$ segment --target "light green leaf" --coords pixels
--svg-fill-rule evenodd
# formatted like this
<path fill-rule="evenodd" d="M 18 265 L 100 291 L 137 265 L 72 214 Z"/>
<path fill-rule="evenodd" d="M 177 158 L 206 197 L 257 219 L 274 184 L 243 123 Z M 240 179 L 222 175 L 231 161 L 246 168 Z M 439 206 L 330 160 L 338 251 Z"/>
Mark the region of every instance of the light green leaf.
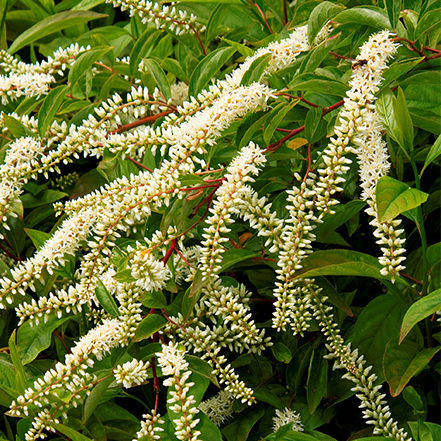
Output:
<path fill-rule="evenodd" d="M 80 11 L 84 11 L 89 10 L 103 3 L 105 3 L 105 0 L 83 0 L 78 3 L 78 4 L 71 8 L 72 11 L 78 10 Z"/>
<path fill-rule="evenodd" d="M 31 239 L 33 243 L 37 250 L 38 251 L 42 248 L 44 244 L 51 236 L 50 234 L 39 230 L 35 230 L 28 228 L 24 228 L 24 229 L 26 233 Z"/>
<path fill-rule="evenodd" d="M 355 23 L 361 25 L 365 25 L 370 26 L 377 29 L 390 29 L 391 27 L 389 20 L 382 9 L 377 7 L 366 8 L 364 7 L 356 7 L 341 12 L 333 18 L 337 23 Z"/>
<path fill-rule="evenodd" d="M 407 386 L 403 391 L 403 397 L 406 402 L 410 405 L 412 406 L 415 411 L 419 411 L 423 409 L 424 404 L 420 396 L 416 390 L 411 386 Z"/>
<path fill-rule="evenodd" d="M 398 339 L 392 339 L 387 345 L 384 355 L 383 362 L 383 371 L 390 388 L 390 392 L 392 397 L 398 396 L 411 379 L 418 374 L 421 370 L 425 368 L 434 355 L 441 349 L 441 347 L 426 349 L 422 346 L 414 342 L 407 340 L 398 345 Z"/>
<path fill-rule="evenodd" d="M 315 38 L 324 25 L 335 16 L 344 9 L 344 6 L 338 5 L 328 1 L 323 1 L 314 8 L 309 17 L 308 22 L 308 40 L 311 45 Z"/>
<path fill-rule="evenodd" d="M 418 23 L 415 31 L 414 40 L 418 40 L 423 34 L 429 31 L 437 26 L 441 23 L 441 8 L 436 9 L 428 11 L 418 18 Z"/>
<path fill-rule="evenodd" d="M 55 88 L 51 90 L 44 100 L 42 105 L 38 114 L 38 130 L 41 138 L 43 138 L 49 125 L 52 124 L 55 115 L 63 101 L 68 90 L 70 86 L 68 85 L 63 85 Z"/>
<path fill-rule="evenodd" d="M 401 327 L 399 343 L 401 343 L 413 327 L 419 322 L 435 313 L 436 311 L 441 310 L 441 289 L 437 289 L 437 290 L 418 300 L 408 309 L 403 319 Z"/>
<path fill-rule="evenodd" d="M 229 28 L 222 26 L 222 22 L 227 15 L 229 10 L 228 6 L 222 5 L 224 4 L 220 4 L 215 8 L 214 8 L 208 20 L 205 35 L 205 43 L 207 44 L 214 38 L 221 33 L 219 32 Z"/>
<path fill-rule="evenodd" d="M 291 360 L 293 355 L 290 350 L 285 344 L 281 342 L 277 342 L 274 346 L 271 347 L 271 349 L 275 358 L 279 361 L 286 364 L 290 363 Z"/>
<path fill-rule="evenodd" d="M 39 323 L 37 326 L 34 319 L 32 326 L 29 321 L 28 321 L 21 325 L 17 333 L 18 353 L 23 365 L 30 363 L 38 356 L 40 352 L 46 349 L 50 346 L 53 331 L 60 326 L 71 317 L 67 316 L 60 318 L 53 314 L 49 314 L 39 319 Z"/>
<path fill-rule="evenodd" d="M 164 327 L 167 322 L 165 318 L 157 314 L 150 314 L 142 320 L 138 326 L 138 327 L 132 341 L 134 342 L 138 342 L 148 338 L 163 327 Z"/>
<path fill-rule="evenodd" d="M 409 187 L 400 181 L 394 179 L 387 176 L 384 176 L 378 181 L 376 189 L 376 197 L 378 216 L 379 222 L 386 222 L 390 221 L 403 212 L 410 210 L 419 206 L 427 200 L 428 194 L 416 189 Z"/>
<path fill-rule="evenodd" d="M 36 134 L 18 120 L 10 115 L 3 113 L 2 118 L 5 125 L 15 138 L 26 137 L 36 137 Z"/>
<path fill-rule="evenodd" d="M 68 27 L 75 26 L 79 24 L 86 23 L 91 20 L 107 17 L 107 14 L 101 14 L 91 11 L 64 11 L 46 18 L 25 31 L 18 37 L 15 40 L 8 50 L 9 53 L 12 54 L 29 44 L 46 36 L 62 30 Z"/>
<path fill-rule="evenodd" d="M 249 68 L 242 77 L 241 84 L 246 86 L 259 81 L 264 71 L 268 65 L 270 60 L 271 60 L 272 56 L 271 54 L 265 54 L 260 57 L 256 58 L 251 64 Z"/>
<path fill-rule="evenodd" d="M 114 299 L 105 286 L 101 280 L 98 280 L 97 285 L 95 290 L 95 294 L 100 304 L 112 317 L 117 318 L 120 314 L 119 309 Z"/>
<path fill-rule="evenodd" d="M 434 160 L 438 158 L 439 155 L 441 155 L 441 135 L 439 135 L 436 140 L 435 142 L 430 149 L 430 150 L 426 157 L 425 161 L 424 166 L 420 174 L 420 176 L 422 175 L 424 171 Z"/>
<path fill-rule="evenodd" d="M 287 104 L 283 102 L 281 103 L 272 110 L 268 119 L 269 120 L 264 129 L 263 137 L 266 144 L 270 144 L 269 143 L 276 129 L 285 117 L 290 110 L 300 101 L 294 99 L 291 104 Z"/>
<path fill-rule="evenodd" d="M 236 49 L 231 47 L 224 47 L 215 50 L 209 54 L 197 65 L 192 74 L 190 79 L 188 93 L 189 97 L 196 97 L 202 91 L 230 57 L 236 52 Z"/>
<path fill-rule="evenodd" d="M 95 410 L 100 403 L 103 395 L 109 386 L 115 379 L 114 375 L 110 375 L 107 377 L 102 378 L 100 382 L 93 388 L 89 396 L 86 398 L 83 409 L 83 414 L 82 423 L 85 424 L 92 415 Z"/>
<path fill-rule="evenodd" d="M 167 102 L 171 97 L 171 90 L 170 85 L 164 72 L 157 62 L 152 59 L 144 58 L 143 60 L 148 72 L 152 75 L 160 91 L 163 95 Z"/>
<path fill-rule="evenodd" d="M 375 257 L 359 252 L 341 249 L 343 250 L 329 250 L 317 251 L 306 258 L 303 262 L 303 268 L 295 272 L 294 278 L 309 278 L 318 276 L 337 275 L 345 275 L 371 277 L 381 280 L 387 280 L 388 278 L 381 275 L 380 271 L 382 267 Z"/>
<path fill-rule="evenodd" d="M 240 53 L 242 56 L 246 57 L 250 57 L 254 55 L 254 50 L 244 45 L 234 41 L 225 38 L 222 40 L 231 46 L 236 49 L 236 51 Z"/>
<path fill-rule="evenodd" d="M 81 54 L 76 60 L 69 72 L 68 79 L 71 89 L 76 84 L 83 75 L 85 75 L 86 71 L 93 66 L 93 64 L 97 61 L 113 48 L 109 46 L 99 47 L 90 50 Z"/>
<path fill-rule="evenodd" d="M 25 390 L 28 386 L 27 378 L 18 351 L 20 348 L 18 347 L 19 343 L 16 343 L 16 330 L 15 328 L 9 339 L 8 343 L 11 359 L 15 369 L 16 373 L 16 378 L 15 382 L 16 384 L 16 388 L 20 394 L 23 394 Z"/>
<path fill-rule="evenodd" d="M 153 27 L 154 28 L 147 28 L 141 35 L 136 42 L 130 54 L 130 71 L 132 76 L 135 76 L 138 72 L 138 67 L 140 62 L 143 57 L 148 58 L 150 54 L 153 50 L 158 39 L 163 33 L 163 31 L 157 30 Z"/>
<path fill-rule="evenodd" d="M 91 441 L 91 439 L 81 434 L 75 430 L 67 426 L 62 424 L 56 423 L 54 421 L 48 420 L 47 423 L 59 432 L 61 433 L 73 441 Z"/>

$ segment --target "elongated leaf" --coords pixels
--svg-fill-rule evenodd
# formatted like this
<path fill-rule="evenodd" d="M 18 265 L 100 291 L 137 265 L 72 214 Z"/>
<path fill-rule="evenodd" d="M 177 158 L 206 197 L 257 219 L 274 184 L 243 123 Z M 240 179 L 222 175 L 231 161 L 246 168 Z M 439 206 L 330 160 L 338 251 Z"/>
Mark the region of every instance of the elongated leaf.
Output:
<path fill-rule="evenodd" d="M 439 155 L 441 155 L 441 135 L 439 135 L 436 140 L 435 142 L 430 149 L 430 150 L 426 157 L 425 161 L 424 166 L 421 172 L 421 176 L 424 171 L 434 160 L 438 158 Z"/>
<path fill-rule="evenodd" d="M 390 29 L 391 25 L 384 11 L 380 8 L 371 8 L 358 7 L 350 9 L 341 12 L 333 18 L 339 23 L 356 23 L 360 25 L 365 25 L 370 26 L 377 29 Z"/>
<path fill-rule="evenodd" d="M 416 189 L 411 188 L 402 182 L 386 176 L 384 176 L 378 181 L 376 189 L 376 197 L 379 222 L 387 222 L 393 219 L 400 214 L 417 207 L 426 201 L 428 197 L 428 194 Z"/>
<path fill-rule="evenodd" d="M 103 3 L 105 3 L 105 0 L 82 0 L 81 2 L 74 6 L 71 10 L 77 10 L 82 11 L 89 10 Z"/>
<path fill-rule="evenodd" d="M 308 111 L 305 122 L 305 137 L 308 139 L 309 143 L 313 143 L 313 138 L 321 120 L 323 109 L 320 107 L 314 107 Z"/>
<path fill-rule="evenodd" d="M 164 72 L 157 62 L 152 59 L 143 59 L 145 65 L 149 73 L 153 76 L 160 91 L 163 95 L 167 102 L 171 97 L 171 92 L 170 85 Z"/>
<path fill-rule="evenodd" d="M 320 403 L 325 393 L 327 384 L 328 362 L 323 357 L 327 353 L 325 348 L 316 348 L 313 352 L 310 360 L 306 390 L 307 394 L 308 408 L 311 415 L 312 415 Z"/>
<path fill-rule="evenodd" d="M 344 9 L 344 6 L 338 5 L 328 1 L 324 1 L 317 5 L 311 13 L 308 20 L 308 40 L 311 45 L 315 38 L 324 25 L 335 16 Z"/>
<path fill-rule="evenodd" d="M 206 45 L 214 38 L 219 35 L 219 31 L 226 29 L 222 25 L 223 20 L 227 15 L 229 10 L 227 6 L 220 4 L 213 10 L 208 20 L 205 35 L 205 39 Z"/>
<path fill-rule="evenodd" d="M 106 391 L 109 386 L 115 379 L 113 375 L 109 375 L 109 376 L 102 379 L 92 390 L 90 394 L 85 401 L 83 411 L 83 416 L 82 421 L 84 425 L 92 415 L 95 410 L 99 404 L 105 391 Z"/>
<path fill-rule="evenodd" d="M 288 364 L 291 360 L 293 355 L 290 350 L 285 344 L 281 342 L 277 342 L 274 346 L 271 347 L 271 349 L 275 358 L 279 361 Z"/>
<path fill-rule="evenodd" d="M 33 243 L 37 250 L 38 251 L 39 251 L 47 240 L 52 236 L 48 233 L 39 230 L 35 230 L 28 228 L 26 228 L 24 229 L 26 233 L 31 239 Z"/>
<path fill-rule="evenodd" d="M 79 24 L 86 23 L 91 20 L 107 17 L 107 14 L 101 14 L 91 11 L 64 11 L 46 18 L 25 31 L 17 38 L 8 50 L 11 55 L 23 47 L 48 35 L 52 34 L 68 27 L 75 26 Z"/>
<path fill-rule="evenodd" d="M 414 39 L 417 40 L 425 33 L 429 31 L 437 26 L 441 23 L 441 8 L 434 10 L 428 11 L 424 14 L 418 19 L 418 23 L 415 32 Z"/>
<path fill-rule="evenodd" d="M 340 33 L 336 35 L 327 39 L 314 48 L 314 50 L 310 51 L 303 61 L 300 67 L 299 71 L 302 73 L 313 72 L 319 67 L 323 60 L 327 57 L 329 53 L 337 43 L 340 37 Z"/>
<path fill-rule="evenodd" d="M 253 83 L 259 81 L 264 71 L 268 65 L 271 59 L 272 55 L 270 54 L 265 54 L 260 57 L 256 58 L 251 64 L 249 68 L 243 76 L 241 81 L 241 85 L 248 85 Z"/>
<path fill-rule="evenodd" d="M 142 320 L 138 326 L 138 327 L 132 341 L 135 342 L 141 341 L 148 338 L 163 327 L 168 322 L 165 318 L 159 315 L 155 314 L 150 314 Z"/>
<path fill-rule="evenodd" d="M 69 194 L 55 190 L 51 190 L 49 189 L 42 192 L 35 196 L 29 193 L 23 194 L 20 198 L 22 201 L 24 208 L 33 208 L 41 206 L 47 204 L 52 203 L 67 196 Z"/>
<path fill-rule="evenodd" d="M 55 115 L 64 99 L 68 89 L 69 89 L 69 85 L 63 85 L 55 88 L 51 90 L 44 100 L 42 105 L 38 114 L 38 130 L 41 138 L 43 138 L 49 125 L 53 122 Z"/>
<path fill-rule="evenodd" d="M 59 432 L 61 433 L 73 441 L 91 441 L 91 439 L 73 429 L 72 428 L 62 424 L 56 423 L 53 421 L 49 420 L 47 423 Z"/>
<path fill-rule="evenodd" d="M 97 298 L 100 304 L 111 316 L 115 318 L 120 315 L 119 309 L 114 299 L 100 279 L 98 280 L 97 285 L 95 292 Z"/>
<path fill-rule="evenodd" d="M 136 42 L 131 52 L 130 57 L 130 71 L 132 76 L 135 76 L 137 73 L 139 64 L 142 58 L 148 58 L 150 54 L 153 50 L 157 41 L 163 32 L 154 28 L 147 28 L 141 35 Z"/>
<path fill-rule="evenodd" d="M 417 301 L 409 308 L 404 317 L 401 327 L 399 343 L 401 343 L 410 331 L 417 323 L 435 313 L 436 311 L 441 310 L 441 289 L 437 289 L 437 290 L 424 297 Z"/>
<path fill-rule="evenodd" d="M 306 258 L 303 262 L 303 268 L 295 272 L 294 278 L 308 278 L 317 276 L 338 275 L 346 275 L 371 277 L 383 280 L 388 278 L 380 274 L 381 266 L 375 257 L 363 253 L 347 250 L 325 250 L 315 252 Z"/>
<path fill-rule="evenodd" d="M 5 125 L 15 138 L 26 137 L 36 137 L 35 133 L 33 132 L 27 127 L 15 118 L 7 114 L 3 114 L 2 117 Z"/>
<path fill-rule="evenodd" d="M 230 57 L 236 52 L 236 49 L 231 47 L 223 47 L 225 48 L 220 48 L 212 52 L 203 59 L 195 68 L 191 76 L 189 84 L 189 92 L 188 90 L 189 97 L 195 97 L 202 91 Z"/>
<path fill-rule="evenodd" d="M 220 387 L 216 377 L 213 373 L 213 369 L 208 362 L 198 357 L 190 355 L 186 355 L 185 358 L 189 365 L 190 370 L 208 379 L 215 385 L 218 387 Z"/>
<path fill-rule="evenodd" d="M 254 55 L 254 51 L 250 48 L 244 45 L 234 41 L 224 38 L 223 41 L 231 46 L 236 49 L 237 53 L 238 52 L 245 57 L 250 57 Z"/>
<path fill-rule="evenodd" d="M 68 80 L 72 89 L 74 85 L 75 85 L 88 69 L 92 67 L 94 63 L 100 59 L 104 55 L 112 49 L 112 47 L 107 46 L 105 47 L 100 47 L 93 49 L 81 54 L 76 61 L 69 72 Z"/>
<path fill-rule="evenodd" d="M 15 328 L 9 339 L 8 344 L 10 352 L 11 359 L 15 369 L 16 373 L 16 377 L 15 381 L 16 385 L 16 389 L 22 394 L 26 388 L 27 388 L 28 384 L 25 372 L 23 366 L 22 362 L 18 353 L 18 350 L 16 342 L 16 331 Z"/>
<path fill-rule="evenodd" d="M 292 104 L 288 104 L 282 103 L 276 107 L 272 110 L 269 117 L 269 122 L 265 126 L 264 133 L 263 135 L 265 143 L 269 144 L 270 141 L 276 129 L 285 117 L 290 110 L 291 110 L 293 106 L 299 102 L 296 99 Z"/>
<path fill-rule="evenodd" d="M 53 331 L 60 326 L 70 318 L 69 316 L 58 318 L 55 314 L 51 314 L 39 319 L 39 323 L 38 326 L 31 326 L 30 322 L 28 321 L 21 325 L 17 334 L 18 350 L 18 354 L 23 364 L 27 364 L 34 360 L 39 354 L 42 351 L 46 349 L 50 346 Z"/>
<path fill-rule="evenodd" d="M 403 342 L 399 345 L 397 339 L 392 339 L 388 344 L 385 351 L 383 361 L 383 371 L 390 388 L 390 392 L 393 397 L 397 397 L 412 378 L 425 368 L 434 355 L 441 349 L 441 347 L 426 349 L 422 346 L 414 342 L 408 341 Z"/>
<path fill-rule="evenodd" d="M 244 441 L 248 439 L 248 435 L 255 424 L 262 418 L 265 413 L 265 409 L 263 405 L 254 405 L 251 407 L 249 407 L 242 412 L 240 414 L 234 421 L 229 424 L 228 423 L 223 427 L 221 431 L 222 433 L 228 441 Z"/>
<path fill-rule="evenodd" d="M 388 17 L 392 27 L 390 28 L 393 30 L 397 29 L 396 28 L 400 12 L 401 4 L 401 0 L 389 0 L 384 2 Z"/>

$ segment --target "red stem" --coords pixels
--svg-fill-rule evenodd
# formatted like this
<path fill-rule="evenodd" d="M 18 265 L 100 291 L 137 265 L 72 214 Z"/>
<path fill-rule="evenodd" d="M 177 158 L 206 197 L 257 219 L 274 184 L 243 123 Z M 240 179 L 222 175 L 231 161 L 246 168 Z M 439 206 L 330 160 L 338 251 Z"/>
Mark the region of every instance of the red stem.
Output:
<path fill-rule="evenodd" d="M 256 8 L 257 8 L 263 19 L 270 33 L 273 34 L 273 32 L 267 20 L 265 15 L 257 3 L 253 3 Z"/>
<path fill-rule="evenodd" d="M 164 263 L 164 267 L 166 265 L 169 259 L 175 250 L 177 245 L 177 243 L 176 239 L 173 239 L 170 244 L 170 246 L 166 253 L 166 254 L 162 260 L 162 262 Z"/>
<path fill-rule="evenodd" d="M 153 170 L 150 169 L 144 165 L 134 159 L 130 157 L 127 157 L 127 159 L 135 164 L 140 167 L 150 172 L 151 173 L 153 173 Z"/>
<path fill-rule="evenodd" d="M 139 120 L 121 126 L 114 130 L 109 132 L 108 134 L 120 133 L 122 132 L 130 129 L 144 124 L 150 122 L 154 121 L 158 119 L 171 113 L 173 111 L 169 110 L 154 115 L 139 119 Z"/>

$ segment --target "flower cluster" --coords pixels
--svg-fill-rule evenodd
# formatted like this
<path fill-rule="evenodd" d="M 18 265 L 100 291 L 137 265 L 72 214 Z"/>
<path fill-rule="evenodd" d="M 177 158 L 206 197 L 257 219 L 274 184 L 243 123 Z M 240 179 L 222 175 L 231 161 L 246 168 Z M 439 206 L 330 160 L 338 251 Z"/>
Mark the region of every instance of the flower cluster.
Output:
<path fill-rule="evenodd" d="M 283 411 L 276 409 L 275 411 L 276 415 L 273 419 L 273 428 L 275 433 L 281 427 L 287 424 L 292 424 L 292 431 L 302 432 L 304 430 L 301 422 L 300 415 L 296 412 L 288 408 L 283 409 Z"/>
<path fill-rule="evenodd" d="M 133 360 L 122 365 L 117 366 L 114 370 L 114 375 L 117 382 L 121 384 L 126 388 L 130 388 L 135 386 L 140 385 L 145 383 L 148 375 L 148 370 L 150 366 L 150 362 L 145 362 L 134 359 Z"/>
<path fill-rule="evenodd" d="M 211 398 L 203 402 L 199 405 L 199 409 L 207 415 L 210 420 L 218 426 L 222 425 L 227 419 L 231 417 L 233 413 L 234 395 L 222 389 L 220 392 Z"/>

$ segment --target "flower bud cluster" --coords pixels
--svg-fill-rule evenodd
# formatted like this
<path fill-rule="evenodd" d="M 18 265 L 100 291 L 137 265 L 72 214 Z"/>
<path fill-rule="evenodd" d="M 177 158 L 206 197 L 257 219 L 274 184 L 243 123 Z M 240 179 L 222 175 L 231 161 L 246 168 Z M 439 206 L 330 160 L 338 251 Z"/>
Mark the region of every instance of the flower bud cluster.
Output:
<path fill-rule="evenodd" d="M 203 247 L 201 251 L 201 263 L 200 267 L 204 279 L 213 277 L 217 271 L 219 271 L 222 260 L 221 255 L 224 251 L 221 244 L 229 240 L 228 238 L 222 237 L 220 233 L 227 234 L 230 230 L 227 226 L 233 223 L 232 214 L 240 214 L 240 210 L 238 207 L 242 205 L 242 200 L 249 197 L 250 189 L 245 183 L 255 181 L 249 174 L 257 175 L 260 167 L 266 160 L 260 148 L 252 142 L 247 146 L 243 148 L 237 157 L 236 156 L 228 167 L 224 182 L 222 184 L 215 193 L 216 198 L 210 211 L 211 215 L 205 220 L 209 226 L 204 229 L 205 233 L 202 235 L 205 240 L 201 243 Z"/>
<path fill-rule="evenodd" d="M 199 404 L 199 410 L 204 412 L 211 421 L 218 426 L 221 426 L 224 422 L 226 420 L 232 416 L 233 412 L 234 399 L 235 399 L 234 395 L 229 392 L 225 390 L 221 390 L 220 392 L 211 398 Z"/>
<path fill-rule="evenodd" d="M 129 388 L 140 385 L 145 383 L 148 376 L 148 370 L 150 367 L 150 363 L 141 361 L 134 358 L 132 361 L 124 363 L 123 365 L 119 365 L 115 368 L 113 372 L 116 380 L 126 388 Z"/>
<path fill-rule="evenodd" d="M 78 172 L 73 172 L 68 174 L 67 174 L 54 179 L 51 184 L 52 187 L 57 188 L 63 191 L 68 189 L 72 187 L 78 180 L 80 176 L 79 176 Z"/>
<path fill-rule="evenodd" d="M 194 417 L 199 411 L 195 405 L 196 401 L 193 395 L 187 395 L 194 383 L 187 381 L 191 374 L 188 363 L 184 358 L 185 352 L 179 349 L 176 344 L 171 342 L 167 345 L 163 344 L 162 348 L 162 352 L 156 353 L 158 365 L 160 366 L 164 375 L 170 377 L 163 381 L 163 385 L 169 387 L 168 392 L 170 396 L 168 400 L 168 407 L 171 412 L 177 416 L 173 421 L 175 428 L 175 436 L 180 440 L 185 440 L 198 441 L 201 433 L 196 427 L 200 420 Z"/>
<path fill-rule="evenodd" d="M 164 421 L 160 418 L 160 414 L 156 414 L 154 410 L 151 415 L 147 414 L 143 415 L 144 420 L 141 421 L 141 429 L 137 432 L 136 437 L 133 441 L 140 439 L 147 441 L 151 441 L 160 440 L 161 436 L 157 433 L 165 430 L 158 425 L 164 424 Z"/>
<path fill-rule="evenodd" d="M 181 35 L 193 32 L 202 31 L 206 29 L 196 22 L 197 17 L 192 14 L 188 15 L 185 11 L 176 9 L 175 5 L 161 5 L 155 2 L 144 0 L 137 1 L 131 0 L 113 0 L 113 5 L 116 7 L 120 7 L 123 11 L 128 9 L 130 12 L 130 16 L 139 15 L 143 24 L 153 22 L 158 30 L 167 28 L 171 32 L 175 31 L 176 35 Z M 112 2 L 112 0 L 106 0 L 107 3 Z"/>

